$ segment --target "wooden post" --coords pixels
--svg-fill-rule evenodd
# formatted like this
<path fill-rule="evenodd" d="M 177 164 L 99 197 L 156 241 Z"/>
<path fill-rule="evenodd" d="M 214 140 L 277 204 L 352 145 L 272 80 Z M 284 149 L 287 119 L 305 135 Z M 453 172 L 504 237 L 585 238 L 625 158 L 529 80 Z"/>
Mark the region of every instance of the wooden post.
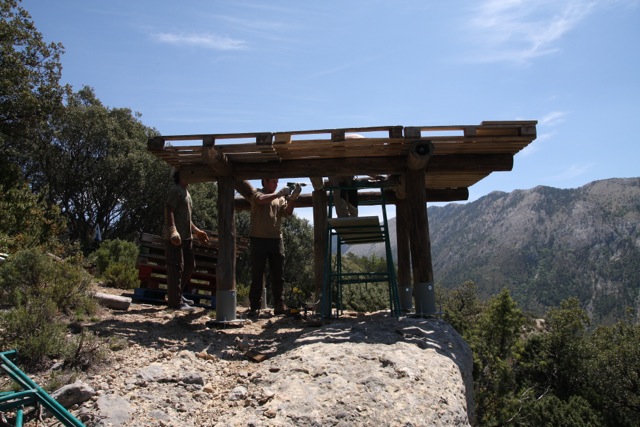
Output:
<path fill-rule="evenodd" d="M 397 247 L 397 280 L 400 299 L 400 306 L 401 310 L 406 311 L 411 310 L 413 306 L 412 296 L 413 292 L 413 287 L 411 283 L 411 259 L 409 237 L 409 231 L 410 215 L 408 202 L 406 198 L 396 200 L 396 225 Z"/>
<path fill-rule="evenodd" d="M 408 169 L 406 183 L 410 217 L 410 245 L 414 284 L 414 297 L 416 314 L 429 315 L 436 314 L 435 297 L 433 278 L 431 250 L 426 204 L 425 181 L 425 173 L 423 169 L 416 170 Z"/>
<path fill-rule="evenodd" d="M 216 321 L 232 321 L 236 320 L 236 285 L 235 281 L 236 259 L 236 234 L 234 216 L 234 178 L 226 176 L 218 178 L 218 225 L 220 240 L 216 270 L 216 280 L 217 284 L 216 295 Z"/>
<path fill-rule="evenodd" d="M 313 207 L 314 229 L 314 280 L 315 286 L 314 303 L 320 300 L 324 277 L 324 258 L 327 246 L 326 237 L 327 229 L 327 195 L 325 190 L 316 190 L 312 192 Z M 316 313 L 320 309 L 319 304 L 315 307 Z"/>

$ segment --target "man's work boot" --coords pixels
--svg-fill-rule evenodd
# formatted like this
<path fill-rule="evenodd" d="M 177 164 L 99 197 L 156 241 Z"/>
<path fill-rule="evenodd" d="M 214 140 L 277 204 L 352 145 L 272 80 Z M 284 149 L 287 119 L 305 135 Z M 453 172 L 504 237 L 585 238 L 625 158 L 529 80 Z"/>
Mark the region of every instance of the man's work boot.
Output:
<path fill-rule="evenodd" d="M 280 315 L 287 314 L 287 309 L 285 305 L 282 301 L 281 301 L 274 303 L 274 314 L 276 315 Z"/>

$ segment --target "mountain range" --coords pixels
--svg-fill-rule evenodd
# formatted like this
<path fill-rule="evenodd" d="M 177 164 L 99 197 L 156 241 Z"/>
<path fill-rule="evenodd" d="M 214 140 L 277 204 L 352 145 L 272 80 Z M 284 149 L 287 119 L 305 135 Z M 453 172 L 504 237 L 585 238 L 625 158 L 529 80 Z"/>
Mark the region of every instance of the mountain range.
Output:
<path fill-rule="evenodd" d="M 463 204 L 453 203 L 443 206 L 428 207 L 428 214 L 434 273 L 436 286 L 451 288 L 470 280 L 476 284 L 480 298 L 485 299 L 500 292 L 505 286 L 524 311 L 540 316 L 549 308 L 559 306 L 560 302 L 570 297 L 577 297 L 595 323 L 610 323 L 624 317 L 629 310 L 635 318 L 640 318 L 640 178 L 614 178 L 593 182 L 576 189 L 561 189 L 544 186 L 509 192 L 493 192 L 475 201 Z M 347 250 L 359 256 L 384 256 L 383 245 L 355 246 Z M 395 255 L 395 233 L 391 232 L 391 244 Z M 390 229 L 395 230 L 395 218 L 389 220 Z"/>

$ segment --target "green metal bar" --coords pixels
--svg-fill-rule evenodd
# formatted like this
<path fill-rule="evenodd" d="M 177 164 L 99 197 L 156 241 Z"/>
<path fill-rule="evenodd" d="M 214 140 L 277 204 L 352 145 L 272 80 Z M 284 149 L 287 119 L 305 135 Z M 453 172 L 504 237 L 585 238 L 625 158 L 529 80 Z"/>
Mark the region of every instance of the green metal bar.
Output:
<path fill-rule="evenodd" d="M 16 413 L 16 422 L 15 426 L 18 427 L 22 427 L 23 425 L 23 411 L 22 409 L 18 409 Z"/>
<path fill-rule="evenodd" d="M 337 247 L 337 255 L 336 262 L 337 270 L 336 279 L 337 290 L 336 311 L 336 315 L 338 316 L 344 312 L 344 309 L 342 301 L 343 295 L 342 270 L 342 261 L 341 263 L 342 255 L 342 243 L 338 240 Z"/>
<path fill-rule="evenodd" d="M 4 411 L 27 405 L 28 406 L 34 405 L 37 401 L 36 393 L 32 390 L 26 390 L 28 391 L 12 392 L 7 392 L 4 396 L 0 398 L 0 411 Z"/>
<path fill-rule="evenodd" d="M 349 237 L 343 239 L 340 234 L 340 230 L 336 229 L 335 234 L 337 238 L 337 255 L 336 260 L 337 272 L 333 275 L 331 266 L 328 267 L 325 261 L 325 280 L 323 284 L 326 291 L 330 293 L 333 285 L 331 278 L 335 277 L 337 290 L 336 307 L 336 313 L 338 317 L 344 308 L 342 303 L 343 295 L 343 286 L 349 284 L 388 281 L 388 294 L 391 314 L 395 317 L 400 317 L 400 302 L 394 262 L 391 249 L 386 204 L 385 187 L 384 183 L 360 183 L 350 186 L 334 186 L 325 188 L 329 193 L 329 218 L 331 218 L 333 199 L 333 193 L 334 189 L 347 190 L 380 187 L 380 199 L 378 203 L 382 206 L 383 222 L 378 228 L 370 226 L 353 225 L 348 227 Z M 358 244 L 379 241 L 381 236 L 384 240 L 385 248 L 387 273 L 343 273 L 341 261 L 341 244 Z M 325 259 L 331 261 L 332 248 L 331 246 L 333 234 L 331 225 L 329 223 L 327 233 L 327 244 L 328 250 Z M 381 233 L 377 236 L 370 235 L 377 232 Z"/>
<path fill-rule="evenodd" d="M 331 227 L 327 222 L 325 255 L 324 264 L 324 270 L 323 285 L 321 303 L 321 313 L 323 318 L 331 318 L 332 288 L 332 277 L 331 273 L 332 269 L 332 261 L 331 257 L 332 249 L 332 238 Z M 332 190 L 330 191 L 328 199 L 328 218 L 332 218 L 333 196 Z"/>
<path fill-rule="evenodd" d="M 393 261 L 389 234 L 387 213 L 386 208 L 386 198 L 381 187 L 381 200 L 382 204 L 383 220 L 385 239 L 386 258 L 387 262 L 387 268 L 389 275 L 389 293 L 391 314 L 397 318 L 400 316 L 399 304 L 399 297 L 395 272 L 395 268 Z"/>
<path fill-rule="evenodd" d="M 0 367 L 4 371 L 25 390 L 34 392 L 37 401 L 47 409 L 50 413 L 67 427 L 87 427 L 77 419 L 58 402 L 54 399 L 43 389 L 39 386 L 18 368 L 10 359 L 15 357 L 18 353 L 14 350 L 0 353 L 0 359 L 2 363 Z"/>

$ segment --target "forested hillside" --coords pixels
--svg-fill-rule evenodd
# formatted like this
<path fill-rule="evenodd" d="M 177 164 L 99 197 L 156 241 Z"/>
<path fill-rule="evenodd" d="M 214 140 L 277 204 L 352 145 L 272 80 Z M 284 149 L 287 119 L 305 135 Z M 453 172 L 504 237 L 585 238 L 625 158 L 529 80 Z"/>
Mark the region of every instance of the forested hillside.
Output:
<path fill-rule="evenodd" d="M 595 322 L 608 322 L 622 318 L 627 307 L 632 307 L 637 318 L 640 308 L 638 290 L 640 282 L 640 178 L 599 180 L 577 189 L 560 189 L 542 186 L 527 190 L 517 190 L 510 193 L 494 192 L 476 201 L 465 204 L 450 204 L 443 207 L 429 207 L 428 211 L 432 244 L 434 273 L 437 284 L 449 288 L 470 280 L 476 283 L 479 294 L 483 297 L 497 294 L 505 287 L 509 288 L 513 296 L 525 310 L 541 315 L 546 308 L 558 306 L 563 299 L 576 296 Z M 369 249 L 380 255 L 377 248 Z M 358 255 L 370 255 L 361 251 Z"/>

